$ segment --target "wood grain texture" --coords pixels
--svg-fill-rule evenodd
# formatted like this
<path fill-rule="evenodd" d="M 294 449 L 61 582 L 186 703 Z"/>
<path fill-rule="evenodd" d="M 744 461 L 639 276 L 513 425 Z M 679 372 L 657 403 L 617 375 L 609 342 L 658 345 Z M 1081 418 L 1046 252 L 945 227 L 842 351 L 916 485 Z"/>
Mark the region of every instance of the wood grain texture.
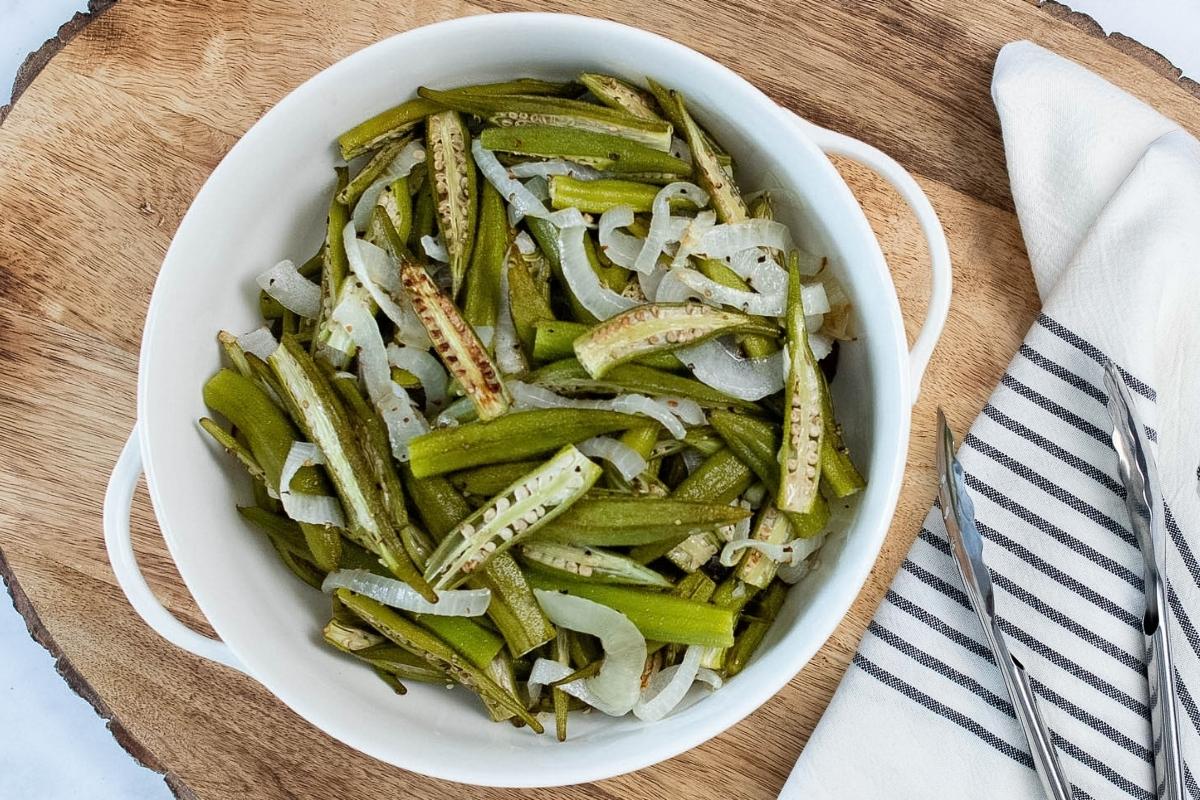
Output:
<path fill-rule="evenodd" d="M 247 0 L 207 3 L 122 0 L 66 45 L 31 85 L 0 129 L 0 447 L 0 549 L 0 570 L 36 637 L 60 657 L 60 672 L 105 716 L 134 755 L 164 775 L 179 796 L 200 798 L 517 797 L 547 798 L 774 797 L 852 656 L 859 638 L 914 537 L 934 493 L 932 419 L 939 401 L 960 430 L 975 417 L 1037 312 L 1035 291 L 1009 196 L 999 131 L 988 93 L 993 60 L 1002 43 L 1026 37 L 1073 58 L 1143 98 L 1190 130 L 1200 133 L 1200 105 L 1190 85 L 1147 54 L 1088 32 L 1060 9 L 1051 13 L 1021 0 L 968 5 L 941 0 L 891 2 L 788 0 L 609 1 L 603 9 L 575 1 L 482 0 L 478 5 L 444 0 L 406 6 L 375 0 L 341 3 Z M 597 784 L 546 791 L 493 791 L 442 783 L 382 766 L 312 729 L 250 680 L 176 650 L 141 624 L 117 589 L 103 551 L 99 516 L 105 480 L 133 420 L 136 355 L 146 303 L 169 238 L 205 177 L 254 120 L 304 78 L 377 38 L 429 22 L 465 14 L 538 8 L 604 15 L 670 36 L 727 64 L 801 115 L 886 149 L 914 173 L 944 219 L 956 269 L 952 315 L 915 413 L 909 467 L 897 514 L 880 560 L 847 619 L 805 670 L 763 708 L 716 740 L 659 766 Z M 928 279 L 918 227 L 886 184 L 855 165 L 838 163 L 884 245 L 911 332 L 923 313 Z M 142 491 L 134 507 L 134 548 L 150 583 L 169 610 L 201 631 L 208 628 L 175 573 Z"/>

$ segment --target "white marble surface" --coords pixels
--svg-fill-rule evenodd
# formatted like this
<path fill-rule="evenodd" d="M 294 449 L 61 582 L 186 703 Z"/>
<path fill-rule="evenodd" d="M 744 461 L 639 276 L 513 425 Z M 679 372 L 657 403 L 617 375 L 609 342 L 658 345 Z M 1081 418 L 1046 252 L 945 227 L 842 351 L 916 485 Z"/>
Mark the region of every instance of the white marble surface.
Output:
<path fill-rule="evenodd" d="M 88 704 L 72 692 L 54 670 L 53 661 L 45 650 L 32 641 L 6 595 L 0 598 L 0 798 L 27 798 L 31 800 L 163 800 L 172 796 L 160 777 L 136 764 L 116 743 Z M 1070 0 L 1071 7 L 1090 14 L 1109 32 L 1120 31 L 1156 49 L 1191 77 L 1200 79 L 1200 0 Z M 14 75 L 25 56 L 54 34 L 60 24 L 87 6 L 85 0 L 0 0 L 0 104 L 7 102 Z"/>

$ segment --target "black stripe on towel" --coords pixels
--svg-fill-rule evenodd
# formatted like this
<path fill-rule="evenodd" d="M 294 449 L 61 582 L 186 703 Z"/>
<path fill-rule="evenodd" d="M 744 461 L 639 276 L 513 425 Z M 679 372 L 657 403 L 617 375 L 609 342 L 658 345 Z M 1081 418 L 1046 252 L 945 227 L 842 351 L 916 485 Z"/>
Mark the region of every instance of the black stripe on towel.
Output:
<path fill-rule="evenodd" d="M 1042 312 L 1037 319 L 1038 324 L 1064 341 L 1075 347 L 1097 363 L 1103 366 L 1107 358 L 1099 349 L 1052 318 Z M 1118 369 L 1129 387 L 1134 391 L 1151 401 L 1156 403 L 1156 391 L 1146 384 L 1133 376 L 1124 369 L 1118 365 Z"/>

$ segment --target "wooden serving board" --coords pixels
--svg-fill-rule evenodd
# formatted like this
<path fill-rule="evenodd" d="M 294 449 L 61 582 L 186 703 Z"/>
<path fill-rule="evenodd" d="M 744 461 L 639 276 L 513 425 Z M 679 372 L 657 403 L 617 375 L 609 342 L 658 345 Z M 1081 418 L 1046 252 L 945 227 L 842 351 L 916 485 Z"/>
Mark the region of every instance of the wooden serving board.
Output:
<path fill-rule="evenodd" d="M 960 431 L 975 417 L 1036 314 L 1037 301 L 1008 189 L 999 129 L 989 95 L 990 72 L 1001 44 L 1027 37 L 1073 58 L 1133 92 L 1200 134 L 1200 92 L 1155 54 L 1123 39 L 1105 39 L 1094 25 L 1060 7 L 1021 2 L 747 0 L 611 0 L 604 4 L 519 0 L 299 3 L 282 0 L 121 0 L 60 47 L 0 126 L 0 569 L 33 635 L 59 657 L 59 670 L 106 718 L 122 743 L 184 798 L 499 797 L 774 797 L 826 704 L 932 499 L 933 408 L 940 402 Z M 243 132 L 296 84 L 340 58 L 391 33 L 458 15 L 535 8 L 598 14 L 664 34 L 724 62 L 803 117 L 878 145 L 915 173 L 943 218 L 957 271 L 951 317 L 915 413 L 908 474 L 889 540 L 853 611 L 813 661 L 785 690 L 729 732 L 680 757 L 631 775 L 575 788 L 527 792 L 494 791 L 442 783 L 382 765 L 335 742 L 302 721 L 253 681 L 168 646 L 138 619 L 115 585 L 102 545 L 100 511 L 106 477 L 133 422 L 137 351 L 147 299 L 170 237 L 204 179 Z M 841 165 L 888 254 L 911 332 L 923 314 L 928 281 L 923 248 L 914 220 L 884 183 L 854 166 Z M 135 548 L 150 583 L 173 613 L 207 631 L 165 551 L 143 491 L 135 505 Z"/>

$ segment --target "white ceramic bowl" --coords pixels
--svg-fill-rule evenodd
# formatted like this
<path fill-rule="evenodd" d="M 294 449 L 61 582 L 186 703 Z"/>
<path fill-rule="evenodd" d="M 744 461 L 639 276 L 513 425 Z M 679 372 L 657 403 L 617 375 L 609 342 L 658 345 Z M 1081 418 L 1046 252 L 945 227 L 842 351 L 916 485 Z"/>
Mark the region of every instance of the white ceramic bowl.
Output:
<path fill-rule="evenodd" d="M 248 673 L 309 722 L 356 749 L 399 767 L 460 782 L 504 786 L 558 785 L 605 778 L 667 759 L 727 729 L 783 687 L 822 645 L 850 606 L 877 557 L 897 500 L 908 442 L 910 402 L 947 310 L 949 291 L 948 257 L 935 216 L 911 178 L 879 151 L 798 120 L 736 74 L 688 48 L 640 30 L 593 19 L 553 14 L 508 14 L 465 18 L 413 30 L 354 53 L 301 85 L 254 125 L 212 173 L 178 229 L 152 295 L 141 351 L 137 426 L 113 475 L 106 503 L 106 535 L 115 573 L 136 609 L 160 633 L 180 646 Z M 203 383 L 219 366 L 216 330 L 246 331 L 258 325 L 254 274 L 285 256 L 301 260 L 319 244 L 336 156 L 334 137 L 354 123 L 411 96 L 418 85 L 446 87 L 526 76 L 564 80 L 586 69 L 637 79 L 646 73 L 684 92 L 697 116 L 736 157 L 743 189 L 772 189 L 780 216 L 810 248 L 827 255 L 853 300 L 862 336 L 842 350 L 834 391 L 850 444 L 870 483 L 852 510 L 839 516 L 819 569 L 794 590 L 760 651 L 740 676 L 656 725 L 592 714 L 573 719 L 568 743 L 489 722 L 468 692 L 416 685 L 401 699 L 367 670 L 319 641 L 329 601 L 288 575 L 262 537 L 248 530 L 233 506 L 249 499 L 249 484 L 232 461 L 216 453 L 197 428 Z M 911 359 L 890 274 L 863 213 L 818 144 L 870 163 L 896 184 L 926 225 L 936 268 L 930 318 Z M 193 634 L 168 614 L 150 594 L 133 561 L 128 532 L 129 502 L 142 463 L 163 536 L 186 584 L 223 643 Z"/>

